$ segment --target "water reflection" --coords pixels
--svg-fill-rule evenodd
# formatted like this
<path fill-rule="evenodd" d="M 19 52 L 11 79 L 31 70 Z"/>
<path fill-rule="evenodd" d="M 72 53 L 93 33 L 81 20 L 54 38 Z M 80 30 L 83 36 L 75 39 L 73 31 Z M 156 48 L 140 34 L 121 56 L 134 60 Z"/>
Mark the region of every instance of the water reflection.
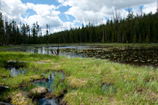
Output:
<path fill-rule="evenodd" d="M 33 82 L 35 86 L 39 86 L 40 88 L 40 86 L 45 87 L 47 88 L 49 93 L 53 92 L 53 86 L 54 80 L 56 75 L 61 75 L 61 79 L 65 78 L 63 77 L 65 76 L 61 73 L 57 72 L 52 72 L 51 74 L 47 73 L 49 74 L 45 74 L 43 75 L 48 76 L 48 80 L 37 81 Z M 59 100 L 53 98 L 51 99 L 41 98 L 43 99 L 37 100 L 37 101 L 39 105 L 59 105 Z"/>
<path fill-rule="evenodd" d="M 49 93 L 53 92 L 53 86 L 54 80 L 57 75 L 61 77 L 59 78 L 62 79 L 64 78 L 64 74 L 59 72 L 52 72 L 48 73 L 44 73 L 42 74 L 46 77 L 48 77 L 48 79 L 45 79 L 34 81 L 27 87 L 23 87 L 19 88 L 25 91 L 29 91 L 29 87 L 31 86 L 32 87 L 45 87 L 47 88 Z M 28 70 L 24 68 L 18 68 L 10 65 L 6 68 L 9 70 L 10 70 L 11 76 L 14 77 L 15 77 L 21 74 L 24 75 L 28 74 Z M 36 101 L 38 104 L 39 105 L 59 105 L 59 100 L 53 98 L 51 99 L 41 98 L 43 99 L 40 99 Z M 38 75 L 38 70 L 37 73 Z"/>
<path fill-rule="evenodd" d="M 19 75 L 20 74 L 27 74 L 27 70 L 24 68 L 19 68 L 15 67 L 11 66 L 13 67 L 7 67 L 8 70 L 10 70 L 10 73 L 12 77 L 15 77 Z"/>
<path fill-rule="evenodd" d="M 102 87 L 102 90 L 106 92 L 106 95 L 113 94 L 111 93 L 116 93 L 116 88 L 115 88 L 111 85 L 104 84 Z"/>
<path fill-rule="evenodd" d="M 59 56 L 65 56 L 69 58 L 76 58 L 74 57 L 87 58 L 108 59 L 112 61 L 121 63 L 137 65 L 150 65 L 156 67 L 158 66 L 158 47 L 152 47 L 148 48 L 144 47 L 131 47 L 125 46 L 117 48 L 116 47 L 108 46 L 60 46 L 59 49 Z M 23 51 L 34 54 L 34 53 L 41 54 L 56 55 L 58 47 L 44 46 L 43 47 L 25 48 L 25 51 L 23 47 Z M 19 50 L 21 49 L 16 49 L 16 51 Z"/>
<path fill-rule="evenodd" d="M 48 80 L 44 80 L 46 79 L 42 80 L 32 82 L 34 83 L 34 85 L 41 87 L 39 86 L 44 87 L 46 87 L 50 93 L 51 92 L 53 91 L 53 84 L 55 77 L 54 78 L 54 73 L 50 74 L 50 76 L 48 78 Z"/>
<path fill-rule="evenodd" d="M 49 78 L 47 79 L 36 81 L 32 82 L 35 84 L 33 85 L 45 87 L 47 88 L 49 92 L 53 92 L 53 85 L 55 77 L 55 75 L 61 75 L 61 79 L 65 78 L 63 77 L 65 76 L 61 73 L 57 72 L 53 72 L 50 74 L 42 74 L 47 77 Z"/>
<path fill-rule="evenodd" d="M 57 99 L 49 99 L 43 98 L 39 100 L 38 101 L 39 104 L 37 105 L 60 105 L 56 103 L 59 103 Z"/>
<path fill-rule="evenodd" d="M 92 49 L 87 47 L 87 46 L 67 46 L 63 47 L 59 47 L 59 56 L 67 56 L 68 58 L 81 57 L 81 58 L 84 57 L 89 57 L 86 55 L 78 52 L 77 50 L 86 49 Z M 26 51 L 28 53 L 37 54 L 41 54 L 56 55 L 57 53 L 57 51 L 58 47 L 38 47 L 34 48 L 27 48 Z"/>

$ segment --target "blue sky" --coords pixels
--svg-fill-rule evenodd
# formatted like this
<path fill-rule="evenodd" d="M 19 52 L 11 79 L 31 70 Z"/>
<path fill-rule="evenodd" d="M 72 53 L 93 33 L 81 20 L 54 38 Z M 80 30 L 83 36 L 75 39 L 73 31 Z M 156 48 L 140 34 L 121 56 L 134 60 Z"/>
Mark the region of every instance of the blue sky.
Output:
<path fill-rule="evenodd" d="M 1 0 L 2 4 L 1 10 L 5 18 L 6 16 L 9 21 L 15 20 L 17 23 L 21 23 L 20 22 L 29 24 L 30 26 L 37 21 L 41 27 L 44 35 L 45 32 L 46 24 L 50 24 L 49 25 L 51 29 L 51 33 L 60 31 L 66 29 L 74 28 L 83 26 L 82 25 L 82 24 L 86 25 L 90 23 L 94 25 L 99 25 L 103 23 L 104 23 L 105 25 L 107 20 L 112 19 L 115 9 L 119 15 L 120 18 L 126 18 L 128 14 L 128 8 L 131 9 L 129 10 L 135 14 L 133 15 L 140 14 L 140 10 L 141 6 L 143 9 L 143 13 L 151 13 L 149 12 L 155 13 L 157 4 L 156 1 L 158 0 L 113 0 L 113 2 L 107 0 L 59 0 Z"/>
<path fill-rule="evenodd" d="M 65 15 L 64 12 L 65 12 L 70 9 L 70 6 L 61 6 L 60 8 L 56 9 L 56 10 L 61 12 L 60 16 L 59 14 L 60 19 L 64 22 L 71 21 L 69 22 L 74 22 L 72 21 L 76 19 L 71 15 Z M 39 4 L 41 4 L 53 5 L 58 6 L 62 4 L 60 3 L 56 0 L 21 0 L 23 4 L 24 3 L 28 3 Z M 28 13 L 28 16 L 35 15 L 36 13 L 34 10 L 30 9 L 29 8 L 26 12 L 27 15 Z M 66 17 L 68 16 L 69 18 Z M 24 15 L 23 16 L 24 18 Z"/>

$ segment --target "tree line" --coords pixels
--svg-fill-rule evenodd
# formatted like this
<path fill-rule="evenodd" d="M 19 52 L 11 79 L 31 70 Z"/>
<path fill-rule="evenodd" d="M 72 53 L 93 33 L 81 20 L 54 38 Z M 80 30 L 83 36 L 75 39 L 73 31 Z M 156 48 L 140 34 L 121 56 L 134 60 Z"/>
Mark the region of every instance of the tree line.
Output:
<path fill-rule="evenodd" d="M 0 13 L 0 45 L 7 45 L 14 44 L 12 45 L 19 44 L 36 44 L 57 43 L 157 43 L 158 41 L 158 34 L 157 36 L 158 30 L 157 31 L 158 23 L 158 13 L 153 14 L 151 13 L 147 14 L 143 14 L 135 16 L 130 11 L 126 19 L 119 19 L 116 14 L 116 16 L 112 19 L 114 20 L 108 20 L 106 24 L 104 24 L 97 26 L 93 26 L 93 24 L 89 23 L 88 25 L 77 28 L 72 28 L 69 30 L 67 30 L 51 34 L 49 34 L 49 27 L 50 26 L 46 25 L 46 35 L 42 35 L 42 32 L 38 22 L 34 23 L 32 27 L 30 29 L 30 26 L 26 24 L 21 24 L 23 25 L 18 26 L 14 20 L 10 23 L 8 23 L 6 19 L 5 22 L 2 18 L 2 13 Z"/>
<path fill-rule="evenodd" d="M 107 25 L 103 24 L 99 26 L 94 26 L 90 23 L 86 26 L 82 25 L 82 28 L 77 28 L 64 31 L 52 34 L 48 38 L 50 43 L 157 43 L 158 41 L 158 14 L 152 14 L 152 13 L 134 16 L 133 13 L 129 13 L 126 19 L 118 19 L 117 16 L 112 20 L 108 20 L 106 24 Z"/>
<path fill-rule="evenodd" d="M 42 36 L 41 28 L 38 23 L 39 22 L 34 23 L 31 29 L 30 26 L 28 24 L 24 24 L 20 23 L 20 27 L 15 21 L 12 21 L 10 24 L 7 20 L 6 18 L 5 22 L 2 17 L 2 13 L 0 13 L 0 44 L 1 46 L 8 45 L 13 45 L 28 44 L 38 44 L 39 42 L 39 40 L 38 40 L 40 36 Z"/>

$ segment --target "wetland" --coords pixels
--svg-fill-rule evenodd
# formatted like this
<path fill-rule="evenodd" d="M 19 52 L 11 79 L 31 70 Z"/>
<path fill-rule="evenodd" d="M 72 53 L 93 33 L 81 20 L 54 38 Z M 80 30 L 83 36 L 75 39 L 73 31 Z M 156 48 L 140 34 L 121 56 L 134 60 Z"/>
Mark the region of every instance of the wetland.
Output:
<path fill-rule="evenodd" d="M 70 45 L 52 46 L 49 45 L 45 46 L 36 46 L 32 47 L 28 46 L 15 48 L 9 48 L 4 50 L 9 51 L 18 51 L 25 52 L 33 54 L 43 54 L 52 55 L 56 55 L 57 49 L 59 49 L 59 56 L 67 56 L 67 58 L 73 58 L 77 57 L 84 58 L 91 58 L 102 59 L 106 59 L 111 61 L 116 62 L 127 64 L 137 65 L 139 66 L 144 65 L 157 67 L 158 65 L 158 47 L 156 46 L 147 46 L 149 47 L 141 46 L 133 46 L 129 45 L 123 46 L 113 46 L 95 45 L 79 45 L 73 46 L 75 45 Z"/>
<path fill-rule="evenodd" d="M 158 70 L 157 66 L 158 62 L 158 47 L 149 45 L 144 47 L 144 45 L 140 46 L 122 45 L 115 46 L 111 45 L 87 45 L 71 46 L 67 45 L 57 46 L 48 46 L 44 45 L 42 46 L 36 45 L 38 46 L 27 46 L 12 48 L 5 48 L 1 49 L 0 54 L 0 102 L 4 102 L 14 104 L 21 104 L 25 105 L 32 104 L 37 104 L 41 105 L 50 104 L 57 105 L 61 104 L 63 105 L 68 104 L 72 105 L 77 104 L 93 104 L 98 105 L 106 103 L 109 104 L 158 104 L 158 96 L 157 92 L 158 80 Z M 59 55 L 54 55 L 59 47 Z"/>

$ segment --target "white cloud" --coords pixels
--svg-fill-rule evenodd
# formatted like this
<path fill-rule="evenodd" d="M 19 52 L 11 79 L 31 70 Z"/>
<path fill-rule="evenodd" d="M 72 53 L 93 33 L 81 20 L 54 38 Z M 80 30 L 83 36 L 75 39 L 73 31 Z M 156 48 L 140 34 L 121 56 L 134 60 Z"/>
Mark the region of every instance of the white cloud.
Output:
<path fill-rule="evenodd" d="M 64 0 L 58 0 L 59 3 L 64 3 Z"/>
<path fill-rule="evenodd" d="M 28 3 L 26 4 L 29 9 L 31 9 L 36 12 L 36 14 L 29 17 L 27 17 L 23 20 L 26 22 L 30 25 L 31 25 L 35 22 L 38 21 L 39 25 L 43 28 L 47 27 L 46 26 L 46 24 L 49 24 L 50 28 L 51 27 L 61 26 L 62 25 L 62 21 L 60 19 L 58 15 L 60 14 L 60 11 L 56 11 L 55 9 L 59 8 L 53 5 L 39 4 Z"/>
<path fill-rule="evenodd" d="M 91 11 L 91 10 L 96 12 L 101 10 L 104 7 L 110 8 L 117 7 L 119 9 L 127 8 L 128 7 L 132 7 L 134 6 L 146 4 L 155 2 L 157 0 L 98 0 L 100 1 L 96 0 L 63 0 L 65 1 L 61 0 L 58 0 L 58 2 L 59 2 L 66 6 L 67 5 L 75 7 L 80 7 L 80 9 L 82 9 L 86 11 Z"/>
<path fill-rule="evenodd" d="M 143 13 L 148 13 L 153 12 L 151 13 L 156 13 L 156 11 L 157 3 L 156 2 L 149 4 L 145 4 L 143 8 Z"/>
<path fill-rule="evenodd" d="M 4 17 L 8 17 L 7 18 L 9 21 L 10 22 L 13 20 L 17 22 L 18 25 L 20 22 L 29 24 L 31 28 L 33 26 L 31 25 L 37 21 L 38 21 L 38 22 L 40 26 L 40 27 L 45 28 L 46 26 L 46 24 L 48 24 L 52 27 L 62 26 L 63 23 L 62 22 L 58 15 L 60 14 L 60 11 L 56 11 L 57 8 L 59 8 L 58 6 L 42 4 L 38 4 L 28 3 L 24 4 L 20 1 L 22 0 L 2 0 L 2 4 L 1 9 Z M 36 14 L 29 16 L 30 15 L 25 12 L 29 9 L 31 9 L 36 12 Z M 22 15 L 24 16 L 26 17 L 22 17 Z"/>
<path fill-rule="evenodd" d="M 75 27 L 74 23 L 72 22 L 64 22 L 62 27 L 65 31 L 65 29 L 69 29 Z"/>
<path fill-rule="evenodd" d="M 120 17 L 123 18 L 127 16 L 128 14 L 128 12 L 124 9 L 127 8 L 133 8 L 133 13 L 135 14 L 139 13 L 139 7 L 140 5 L 144 5 L 144 10 L 143 8 L 144 13 L 149 13 L 149 11 L 152 11 L 154 13 L 156 11 L 156 7 L 152 5 L 156 5 L 156 0 L 98 0 L 64 0 L 58 0 L 58 2 L 62 3 L 63 6 L 67 6 L 67 5 L 71 7 L 68 11 L 65 12 L 66 15 L 71 15 L 75 17 L 77 19 L 74 21 L 78 22 L 85 23 L 85 21 L 89 21 L 98 20 L 99 23 L 97 24 L 101 23 L 103 18 L 105 17 L 109 17 L 109 18 L 113 17 L 113 13 L 115 10 L 116 7 L 118 14 L 119 12 Z M 105 21 L 107 19 L 104 19 L 104 23 Z"/>
<path fill-rule="evenodd" d="M 28 8 L 28 7 L 19 0 L 1 0 L 1 9 L 3 16 L 7 17 L 7 19 L 11 21 L 12 20 L 16 21 L 18 24 L 20 22 L 22 18 L 21 15 L 21 14 L 25 14 L 25 13 Z"/>
<path fill-rule="evenodd" d="M 58 8 L 57 7 L 53 5 L 39 4 L 28 3 L 26 4 L 29 9 L 33 9 L 38 15 L 45 16 L 47 15 L 56 16 L 61 13 L 58 11 L 53 10 Z"/>
<path fill-rule="evenodd" d="M 156 0 L 58 0 L 58 2 L 62 4 L 58 6 L 45 4 L 38 4 L 28 3 L 24 4 L 19 0 L 1 0 L 1 10 L 4 16 L 6 16 L 10 20 L 14 20 L 18 23 L 22 22 L 27 23 L 32 27 L 32 24 L 38 21 L 39 25 L 43 28 L 42 32 L 45 33 L 45 28 L 47 23 L 51 28 L 52 26 L 51 33 L 56 32 L 67 29 L 70 29 L 70 27 L 78 27 L 73 24 L 79 23 L 83 23 L 85 25 L 89 23 L 89 22 L 94 25 L 99 25 L 102 23 L 106 23 L 106 21 L 105 17 L 108 17 L 110 20 L 112 16 L 113 18 L 113 14 L 115 7 L 121 19 L 128 15 L 128 12 L 124 9 L 129 7 L 133 9 L 134 14 L 140 14 L 140 10 L 139 7 L 140 5 L 144 5 L 143 9 L 143 13 L 151 13 L 149 12 L 155 13 L 156 11 Z M 70 21 L 69 15 L 75 16 L 75 20 L 73 22 L 62 22 L 59 16 L 62 13 L 57 9 L 63 6 L 70 6 L 70 9 L 69 9 L 65 12 L 66 18 Z M 36 14 L 29 16 L 30 15 L 25 12 L 29 9 L 30 9 L 36 12 Z M 26 16 L 24 17 L 20 16 L 22 15 Z"/>

